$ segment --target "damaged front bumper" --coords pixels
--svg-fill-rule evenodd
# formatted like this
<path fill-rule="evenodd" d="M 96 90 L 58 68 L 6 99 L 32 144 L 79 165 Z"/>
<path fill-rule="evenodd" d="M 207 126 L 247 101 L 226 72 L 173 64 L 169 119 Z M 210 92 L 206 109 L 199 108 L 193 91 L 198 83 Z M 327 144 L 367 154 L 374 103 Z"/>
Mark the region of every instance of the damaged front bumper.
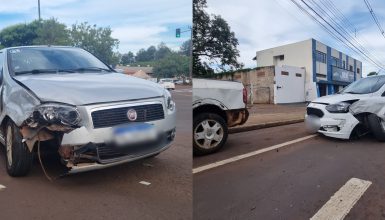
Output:
<path fill-rule="evenodd" d="M 104 168 L 113 166 L 137 160 L 155 155 L 165 150 L 169 147 L 175 136 L 175 128 L 162 134 L 154 141 L 120 147 L 110 143 L 95 144 L 91 143 L 81 146 L 76 146 L 62 145 L 58 151 L 69 169 L 68 173 L 75 173 Z"/>
<path fill-rule="evenodd" d="M 249 114 L 248 110 L 245 108 L 243 109 L 238 109 L 226 111 L 227 121 L 227 123 L 228 127 L 232 127 L 243 124 L 248 120 Z"/>
<path fill-rule="evenodd" d="M 309 131 L 322 133 L 326 136 L 336 138 L 345 139 L 349 139 L 353 130 L 356 126 L 356 125 L 360 123 L 350 112 L 346 113 L 329 113 L 325 108 L 326 104 L 310 103 L 307 108 L 307 113 L 305 117 L 305 123 Z"/>

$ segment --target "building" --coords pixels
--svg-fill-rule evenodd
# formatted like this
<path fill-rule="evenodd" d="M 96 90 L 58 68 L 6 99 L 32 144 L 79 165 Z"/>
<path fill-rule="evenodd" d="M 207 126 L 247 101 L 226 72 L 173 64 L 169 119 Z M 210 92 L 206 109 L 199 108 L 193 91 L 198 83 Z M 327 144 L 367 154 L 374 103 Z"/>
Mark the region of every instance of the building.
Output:
<path fill-rule="evenodd" d="M 248 90 L 250 95 L 250 104 L 275 104 L 296 103 L 305 102 L 305 69 L 303 68 L 288 66 L 282 65 L 284 66 L 274 66 L 258 67 L 254 69 L 237 71 L 231 74 L 221 74 L 216 77 L 223 80 L 232 80 L 242 82 Z"/>
<path fill-rule="evenodd" d="M 352 82 L 362 77 L 362 62 L 351 57 L 314 39 L 311 39 L 303 41 L 264 50 L 256 52 L 257 67 L 274 66 L 279 67 L 286 66 L 299 67 L 305 69 L 305 83 L 304 87 L 305 95 L 305 101 L 311 101 L 318 97 L 336 93 L 341 89 Z M 287 86 L 279 88 L 285 94 L 291 94 L 292 92 Z M 289 76 L 285 71 L 279 73 L 282 77 Z M 301 85 L 289 86 L 291 88 L 297 88 Z M 286 84 L 297 83 L 294 81 L 290 81 Z"/>
<path fill-rule="evenodd" d="M 132 75 L 138 72 L 138 71 L 142 71 L 147 74 L 151 76 L 153 75 L 153 67 L 146 66 L 142 67 L 138 66 L 116 66 L 115 70 L 116 69 L 119 70 L 123 73 L 124 73 L 128 75 Z"/>

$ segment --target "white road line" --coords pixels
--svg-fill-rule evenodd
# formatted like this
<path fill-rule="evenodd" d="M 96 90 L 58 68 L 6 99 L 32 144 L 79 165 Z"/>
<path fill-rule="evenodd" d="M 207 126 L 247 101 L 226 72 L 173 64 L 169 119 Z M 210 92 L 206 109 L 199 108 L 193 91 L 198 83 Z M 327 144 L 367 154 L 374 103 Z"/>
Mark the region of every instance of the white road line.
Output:
<path fill-rule="evenodd" d="M 310 219 L 313 220 L 323 220 L 327 219 L 338 220 L 342 220 L 348 214 L 351 209 L 364 193 L 368 189 L 372 182 L 356 178 L 352 178 L 343 186 L 332 196 L 328 202 L 324 204 L 322 208 Z"/>
<path fill-rule="evenodd" d="M 151 184 L 150 182 L 144 181 L 140 181 L 139 183 L 147 186 Z"/>
<path fill-rule="evenodd" d="M 6 187 L 5 186 L 0 184 L 0 191 L 4 190 Z"/>
<path fill-rule="evenodd" d="M 279 144 L 269 147 L 258 150 L 244 154 L 236 156 L 223 160 L 219 161 L 209 164 L 199 167 L 193 169 L 193 174 L 195 174 L 204 171 L 221 166 L 227 164 L 240 160 L 250 157 L 260 154 L 270 151 L 274 150 L 299 142 L 315 137 L 318 134 L 313 134 L 315 135 L 311 135 L 300 138 L 294 140 Z"/>

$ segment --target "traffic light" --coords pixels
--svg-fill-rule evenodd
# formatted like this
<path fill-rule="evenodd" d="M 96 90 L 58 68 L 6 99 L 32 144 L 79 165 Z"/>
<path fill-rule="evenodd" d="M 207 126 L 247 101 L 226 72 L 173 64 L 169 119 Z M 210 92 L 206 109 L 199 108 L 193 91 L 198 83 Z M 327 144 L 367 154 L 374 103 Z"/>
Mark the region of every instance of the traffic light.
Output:
<path fill-rule="evenodd" d="M 176 38 L 180 38 L 181 36 L 181 30 L 182 29 L 178 28 L 176 30 Z"/>

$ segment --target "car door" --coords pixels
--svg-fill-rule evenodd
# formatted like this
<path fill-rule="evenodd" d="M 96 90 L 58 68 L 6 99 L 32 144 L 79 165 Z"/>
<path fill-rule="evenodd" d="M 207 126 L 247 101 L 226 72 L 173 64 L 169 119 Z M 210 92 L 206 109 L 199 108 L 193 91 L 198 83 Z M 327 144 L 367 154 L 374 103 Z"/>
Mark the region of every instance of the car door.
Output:
<path fill-rule="evenodd" d="M 4 58 L 5 60 L 4 52 L 2 51 L 0 51 L 0 114 L 3 110 L 3 104 L 2 99 L 3 101 L 3 71 L 5 62 Z"/>

